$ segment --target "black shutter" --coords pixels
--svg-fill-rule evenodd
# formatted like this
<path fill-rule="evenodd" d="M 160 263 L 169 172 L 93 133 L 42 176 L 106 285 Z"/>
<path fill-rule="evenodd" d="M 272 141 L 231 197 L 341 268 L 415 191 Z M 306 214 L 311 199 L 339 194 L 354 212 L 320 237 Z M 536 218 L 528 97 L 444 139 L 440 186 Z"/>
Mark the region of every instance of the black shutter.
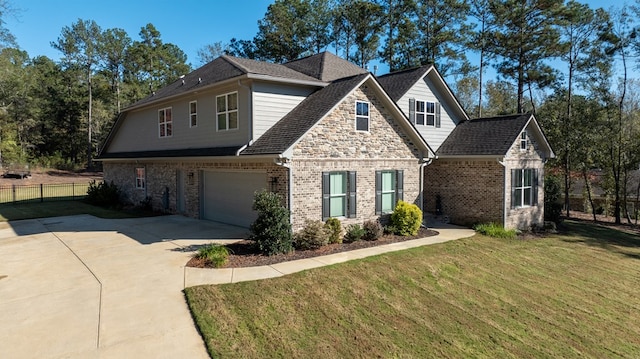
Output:
<path fill-rule="evenodd" d="M 380 171 L 375 171 L 375 214 L 378 215 L 382 214 L 382 208 L 381 210 L 382 204 L 382 198 L 381 194 L 382 190 L 382 172 Z"/>
<path fill-rule="evenodd" d="M 518 185 L 516 182 L 516 172 L 521 170 L 513 169 L 511 171 L 511 208 L 515 208 L 516 206 L 515 193 L 515 189 Z"/>
<path fill-rule="evenodd" d="M 322 175 L 322 213 L 323 221 L 327 220 L 330 216 L 330 172 L 323 172 Z"/>
<path fill-rule="evenodd" d="M 435 104 L 435 112 L 436 110 L 435 119 L 435 126 L 436 128 L 440 128 L 441 126 L 441 107 L 439 103 L 437 101 Z"/>
<path fill-rule="evenodd" d="M 415 100 L 414 98 L 410 98 L 409 101 L 409 119 L 412 124 L 415 124 Z"/>
<path fill-rule="evenodd" d="M 357 188 L 356 183 L 356 172 L 348 171 L 348 188 L 347 217 L 351 218 L 355 218 L 357 215 L 357 209 L 356 211 L 357 206 L 356 189 Z"/>
<path fill-rule="evenodd" d="M 534 206 L 538 204 L 538 170 L 533 168 L 532 173 L 533 177 L 532 196 L 532 201 Z"/>
<path fill-rule="evenodd" d="M 400 170 L 396 171 L 396 201 L 404 200 L 403 199 L 403 170 Z"/>

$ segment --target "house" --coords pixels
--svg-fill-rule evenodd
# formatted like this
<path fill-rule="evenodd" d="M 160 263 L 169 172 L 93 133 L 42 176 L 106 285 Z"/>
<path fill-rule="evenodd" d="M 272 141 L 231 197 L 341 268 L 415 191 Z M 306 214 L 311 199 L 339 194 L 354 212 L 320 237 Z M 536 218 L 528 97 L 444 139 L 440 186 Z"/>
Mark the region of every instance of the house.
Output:
<path fill-rule="evenodd" d="M 148 201 L 155 209 L 247 227 L 258 215 L 251 209 L 254 192 L 264 189 L 280 193 L 289 209 L 294 230 L 302 227 L 306 219 L 340 218 L 344 224 L 363 222 L 391 212 L 398 199 L 414 203 L 428 211 L 435 211 L 434 197 L 438 198 L 453 222 L 466 223 L 472 220 L 499 219 L 493 208 L 466 208 L 478 214 L 472 217 L 449 201 L 457 198 L 450 191 L 481 193 L 477 183 L 466 183 L 464 188 L 447 187 L 460 179 L 445 179 L 457 173 L 449 168 L 459 165 L 459 171 L 474 170 L 476 163 L 503 161 L 508 166 L 498 167 L 504 178 L 486 185 L 503 194 L 498 200 L 509 206 L 512 196 L 503 195 L 512 189 L 506 168 L 513 168 L 511 152 L 485 154 L 482 160 L 472 151 L 482 143 L 467 144 L 466 127 L 473 133 L 476 123 L 491 123 L 488 119 L 470 120 L 434 67 L 424 67 L 377 78 L 370 73 L 332 54 L 326 52 L 283 64 L 274 64 L 227 56 L 218 58 L 124 110 L 111 131 L 100 153 L 106 181 L 112 181 L 121 188 L 124 200 L 134 203 Z M 534 118 L 530 115 L 525 123 L 520 121 L 533 157 L 526 164 L 542 179 L 542 162 L 553 154 Z M 503 217 L 507 225 L 537 223 L 541 207 L 527 199 Z M 510 143 L 519 144 L 520 133 L 500 133 L 500 138 L 513 136 Z M 516 215 L 532 217 L 519 222 L 510 219 Z M 530 194 L 532 190 L 521 186 L 514 191 Z M 464 149 L 455 155 L 457 147 Z"/>

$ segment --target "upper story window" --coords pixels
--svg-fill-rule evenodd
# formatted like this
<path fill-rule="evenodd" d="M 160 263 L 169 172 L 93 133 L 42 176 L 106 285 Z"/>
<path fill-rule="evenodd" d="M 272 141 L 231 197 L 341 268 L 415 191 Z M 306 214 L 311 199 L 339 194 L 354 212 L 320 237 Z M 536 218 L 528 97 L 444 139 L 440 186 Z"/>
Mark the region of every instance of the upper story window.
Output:
<path fill-rule="evenodd" d="M 197 101 L 193 101 L 189 103 L 189 115 L 190 127 L 196 127 L 197 125 Z"/>
<path fill-rule="evenodd" d="M 223 95 L 217 96 L 216 100 L 217 106 L 217 130 L 222 131 L 238 129 L 238 96 L 237 92 L 234 92 Z"/>
<path fill-rule="evenodd" d="M 520 150 L 522 151 L 526 151 L 528 147 L 528 138 L 526 130 L 525 130 L 521 133 L 520 138 Z"/>
<path fill-rule="evenodd" d="M 159 137 L 161 138 L 168 137 L 172 137 L 172 109 L 171 107 L 165 108 L 158 111 Z"/>
<path fill-rule="evenodd" d="M 369 110 L 369 103 L 361 101 L 356 101 L 356 120 L 355 118 L 356 126 L 356 131 L 369 131 L 369 123 L 370 119 Z"/>
<path fill-rule="evenodd" d="M 412 99 L 409 100 L 409 115 L 410 119 L 415 125 L 424 126 L 430 126 L 438 128 L 441 126 L 440 104 L 438 102 L 434 102 Z"/>

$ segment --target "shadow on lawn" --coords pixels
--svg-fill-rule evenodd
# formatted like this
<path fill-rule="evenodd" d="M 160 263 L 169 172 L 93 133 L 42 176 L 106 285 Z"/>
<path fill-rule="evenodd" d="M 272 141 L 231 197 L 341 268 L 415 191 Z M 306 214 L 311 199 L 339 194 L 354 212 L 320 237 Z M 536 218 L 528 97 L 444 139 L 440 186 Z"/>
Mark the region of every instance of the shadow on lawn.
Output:
<path fill-rule="evenodd" d="M 590 222 L 572 219 L 573 220 L 565 220 L 562 224 L 560 228 L 561 233 L 565 235 L 564 241 L 572 243 L 582 243 L 591 246 L 599 247 L 603 249 L 622 254 L 635 259 L 640 259 L 640 235 L 626 232 L 611 227 L 606 224 L 597 224 Z"/>

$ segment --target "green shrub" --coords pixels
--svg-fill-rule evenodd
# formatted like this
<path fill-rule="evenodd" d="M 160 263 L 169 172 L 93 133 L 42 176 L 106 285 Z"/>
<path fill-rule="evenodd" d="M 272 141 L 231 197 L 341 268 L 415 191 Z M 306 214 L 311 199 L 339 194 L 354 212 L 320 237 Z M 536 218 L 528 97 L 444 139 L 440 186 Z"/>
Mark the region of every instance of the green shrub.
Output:
<path fill-rule="evenodd" d="M 228 248 L 224 246 L 212 243 L 210 243 L 200 248 L 197 252 L 196 257 L 204 260 L 208 263 L 212 265 L 217 268 L 224 266 L 228 262 L 229 252 Z"/>
<path fill-rule="evenodd" d="M 552 221 L 558 224 L 561 220 L 563 203 L 560 203 L 562 189 L 561 180 L 556 176 L 550 175 L 545 177 L 544 190 L 544 219 L 547 221 Z"/>
<path fill-rule="evenodd" d="M 87 191 L 86 202 L 90 204 L 99 206 L 108 207 L 117 206 L 120 202 L 120 190 L 113 182 L 109 183 L 102 181 L 98 183 L 94 180 L 89 183 L 89 186 Z"/>
<path fill-rule="evenodd" d="M 370 241 L 374 241 L 380 238 L 384 234 L 384 230 L 381 224 L 376 220 L 369 220 L 363 223 L 363 229 L 365 230 L 365 234 L 363 237 L 364 240 Z"/>
<path fill-rule="evenodd" d="M 352 224 L 347 227 L 346 233 L 344 239 L 347 242 L 352 242 L 359 241 L 365 236 L 366 232 L 364 228 L 361 225 L 357 224 Z"/>
<path fill-rule="evenodd" d="M 408 203 L 404 201 L 399 200 L 391 216 L 391 226 L 395 228 L 396 232 L 395 233 L 403 236 L 416 235 L 422 223 L 423 217 L 422 212 L 417 205 Z"/>
<path fill-rule="evenodd" d="M 282 253 L 287 253 L 293 251 L 293 241 L 289 219 L 290 211 L 281 204 L 281 198 L 278 194 L 264 191 L 256 192 L 254 196 L 253 209 L 258 212 L 258 218 L 250 225 L 251 234 L 249 239 L 255 241 L 258 248 L 263 254 L 272 255 Z"/>
<path fill-rule="evenodd" d="M 343 230 L 342 225 L 339 219 L 335 218 L 328 218 L 325 224 L 329 231 L 329 243 L 342 243 L 343 235 Z"/>
<path fill-rule="evenodd" d="M 492 237 L 499 238 L 514 239 L 518 233 L 515 229 L 511 229 L 507 230 L 502 226 L 496 223 L 484 223 L 478 224 L 473 226 L 473 229 L 480 234 Z"/>
<path fill-rule="evenodd" d="M 306 220 L 303 229 L 298 232 L 294 235 L 294 246 L 296 249 L 305 250 L 319 248 L 328 244 L 330 235 L 329 230 L 322 221 L 316 220 Z"/>

